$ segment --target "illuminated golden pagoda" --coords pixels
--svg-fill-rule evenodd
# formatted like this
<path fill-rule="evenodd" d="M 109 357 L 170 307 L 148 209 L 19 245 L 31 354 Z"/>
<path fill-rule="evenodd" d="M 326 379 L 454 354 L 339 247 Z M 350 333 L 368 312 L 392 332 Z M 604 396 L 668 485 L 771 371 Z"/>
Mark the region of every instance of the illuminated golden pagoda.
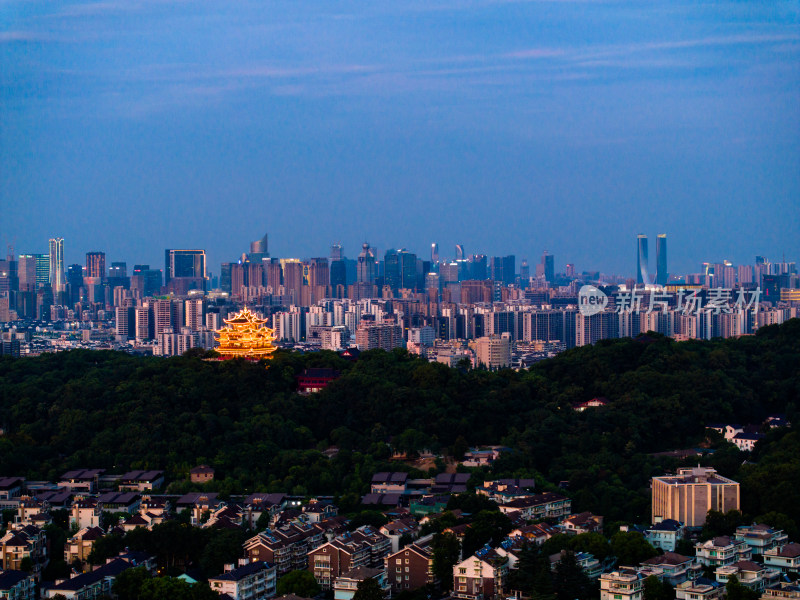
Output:
<path fill-rule="evenodd" d="M 240 357 L 257 359 L 268 358 L 277 349 L 273 343 L 276 338 L 274 331 L 270 328 L 263 326 L 267 319 L 260 319 L 246 307 L 229 319 L 223 319 L 225 326 L 215 332 L 218 336 L 216 340 L 220 346 L 214 349 L 226 358 Z"/>

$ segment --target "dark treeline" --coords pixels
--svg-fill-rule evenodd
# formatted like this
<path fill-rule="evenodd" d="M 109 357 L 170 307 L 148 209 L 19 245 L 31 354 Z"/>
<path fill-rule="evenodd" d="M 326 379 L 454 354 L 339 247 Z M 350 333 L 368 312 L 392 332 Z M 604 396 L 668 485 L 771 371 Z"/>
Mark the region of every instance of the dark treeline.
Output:
<path fill-rule="evenodd" d="M 365 351 L 354 364 L 330 352 L 303 354 L 281 351 L 266 365 L 242 361 L 207 361 L 196 355 L 165 359 L 136 357 L 114 352 L 78 350 L 26 359 L 0 359 L 0 474 L 55 479 L 68 468 L 99 467 L 115 473 L 134 468 L 163 468 L 172 480 L 184 478 L 189 468 L 201 462 L 213 465 L 221 476 L 213 488 L 226 494 L 257 490 L 307 494 L 335 494 L 352 503 L 366 490 L 370 475 L 379 469 L 409 470 L 403 463 L 389 463 L 390 447 L 411 452 L 425 448 L 459 456 L 468 445 L 503 444 L 513 449 L 494 464 L 492 475 L 531 476 L 554 483 L 568 480 L 575 507 L 605 515 L 608 520 L 649 520 L 649 478 L 679 464 L 651 453 L 694 446 L 705 439 L 704 424 L 720 421 L 760 424 L 769 413 L 784 413 L 796 424 L 800 389 L 800 319 L 760 329 L 757 336 L 725 340 L 677 342 L 653 333 L 636 339 L 604 340 L 593 346 L 573 349 L 522 372 L 451 369 L 401 352 Z M 743 477 L 743 509 L 755 515 L 776 510 L 800 523 L 800 444 L 794 431 L 772 431 L 755 454 L 759 464 L 742 466 L 744 456 L 725 444 L 712 458 L 703 459 L 727 475 Z M 306 397 L 295 394 L 295 378 L 305 367 L 339 368 L 343 376 L 320 393 Z M 578 413 L 571 406 L 597 396 L 607 397 L 611 405 Z M 333 444 L 340 453 L 330 460 L 320 452 Z"/>

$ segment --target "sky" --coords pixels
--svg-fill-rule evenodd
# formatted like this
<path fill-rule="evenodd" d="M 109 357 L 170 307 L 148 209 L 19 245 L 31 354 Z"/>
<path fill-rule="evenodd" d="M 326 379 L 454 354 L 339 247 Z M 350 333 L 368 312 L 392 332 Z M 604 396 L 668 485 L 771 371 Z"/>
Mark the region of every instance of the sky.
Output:
<path fill-rule="evenodd" d="M 268 232 L 270 254 L 282 257 L 328 256 L 331 243 L 342 243 L 347 256 L 355 258 L 364 240 L 379 249 L 406 247 L 427 259 L 432 241 L 439 243 L 442 258 L 452 258 L 456 242 L 469 254 L 514 255 L 535 264 L 544 249 L 555 255 L 557 272 L 569 261 L 579 269 L 626 275 L 634 274 L 637 233 L 650 235 L 650 270 L 655 272 L 655 235 L 668 234 L 670 273 L 696 272 L 703 261 L 752 264 L 757 253 L 775 261 L 800 259 L 800 4 L 796 1 L 671 1 L 472 0 L 227 2 L 196 0 L 108 0 L 102 1 L 0 0 L 0 243 L 21 252 L 47 252 L 47 238 L 63 236 L 67 263 L 84 263 L 85 251 L 105 250 L 108 260 L 163 266 L 164 248 L 205 248 L 211 272 L 248 250 L 249 242 Z"/>

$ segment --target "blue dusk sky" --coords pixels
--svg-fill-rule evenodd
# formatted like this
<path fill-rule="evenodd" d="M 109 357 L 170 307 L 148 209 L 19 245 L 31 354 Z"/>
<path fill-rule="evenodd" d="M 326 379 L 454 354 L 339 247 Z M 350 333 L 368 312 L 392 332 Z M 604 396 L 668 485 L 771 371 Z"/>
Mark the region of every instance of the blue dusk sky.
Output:
<path fill-rule="evenodd" d="M 0 0 L 0 245 L 13 243 L 17 252 L 46 252 L 48 237 L 63 236 L 67 263 L 83 263 L 85 251 L 104 250 L 108 259 L 163 266 L 163 248 L 205 247 L 211 272 L 248 249 L 248 242 L 268 232 L 272 256 L 328 256 L 330 243 L 341 242 L 351 258 L 365 239 L 381 250 L 403 246 L 428 258 L 431 242 L 439 242 L 441 257 L 452 257 L 457 242 L 469 253 L 510 254 L 535 264 L 544 248 L 555 254 L 557 271 L 570 261 L 581 269 L 633 275 L 637 233 L 650 235 L 651 270 L 655 269 L 655 235 L 668 233 L 671 273 L 697 272 L 703 260 L 751 264 L 758 253 L 774 261 L 800 257 L 800 3 L 780 1 L 654 2 L 462 0 L 278 2 L 171 0 L 108 0 L 104 1 Z"/>

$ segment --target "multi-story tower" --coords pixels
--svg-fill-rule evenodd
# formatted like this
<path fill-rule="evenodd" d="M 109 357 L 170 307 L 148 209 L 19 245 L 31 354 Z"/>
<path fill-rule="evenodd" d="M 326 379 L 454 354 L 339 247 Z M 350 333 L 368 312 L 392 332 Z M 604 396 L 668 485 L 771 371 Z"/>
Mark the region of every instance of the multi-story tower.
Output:
<path fill-rule="evenodd" d="M 265 233 L 263 237 L 250 243 L 250 258 L 251 262 L 259 262 L 264 258 L 269 257 L 268 248 L 268 235 Z"/>
<path fill-rule="evenodd" d="M 292 297 L 292 303 L 299 305 L 302 299 L 303 275 L 303 263 L 298 259 L 281 259 L 283 271 L 283 285 L 286 293 Z"/>
<path fill-rule="evenodd" d="M 105 264 L 105 252 L 94 251 L 86 253 L 86 272 L 85 276 L 94 278 L 105 279 L 106 275 Z"/>
<path fill-rule="evenodd" d="M 545 250 L 542 256 L 541 261 L 543 268 L 545 279 L 548 283 L 554 282 L 555 278 L 554 260 L 554 256 L 550 254 Z"/>
<path fill-rule="evenodd" d="M 205 280 L 206 276 L 206 260 L 205 251 L 201 249 L 165 249 L 165 270 L 164 275 L 165 279 L 164 283 L 167 284 L 174 278 L 195 278 Z"/>
<path fill-rule="evenodd" d="M 701 527 L 705 522 L 709 510 L 724 512 L 740 509 L 740 492 L 738 483 L 720 475 L 712 468 L 705 467 L 679 468 L 677 475 L 668 475 L 652 478 L 652 521 L 655 523 L 665 519 L 673 519 L 682 523 L 688 527 Z"/>
<path fill-rule="evenodd" d="M 431 263 L 432 265 L 436 265 L 439 261 L 439 250 L 438 243 L 432 243 L 431 246 Z"/>
<path fill-rule="evenodd" d="M 476 343 L 476 359 L 478 364 L 486 367 L 491 370 L 511 366 L 511 350 L 512 340 L 509 332 L 502 335 L 492 335 L 479 338 Z"/>
<path fill-rule="evenodd" d="M 457 244 L 455 247 L 455 258 L 457 261 L 460 260 L 465 260 L 466 256 L 463 244 Z"/>
<path fill-rule="evenodd" d="M 646 284 L 650 283 L 648 269 L 648 247 L 647 236 L 643 234 L 639 234 L 637 237 L 637 266 L 636 270 L 637 278 L 637 284 Z"/>
<path fill-rule="evenodd" d="M 362 283 L 367 283 L 372 284 L 375 280 L 375 254 L 374 249 L 370 248 L 369 244 L 365 242 L 362 246 L 362 250 L 357 259 L 357 282 Z"/>
<path fill-rule="evenodd" d="M 36 267 L 35 282 L 36 287 L 46 286 L 50 285 L 50 260 L 48 254 L 34 254 Z"/>
<path fill-rule="evenodd" d="M 663 286 L 667 284 L 669 278 L 667 262 L 667 241 L 666 234 L 658 234 L 656 240 L 657 265 L 656 284 Z"/>
<path fill-rule="evenodd" d="M 54 292 L 63 292 L 65 288 L 64 248 L 64 242 L 63 238 L 51 238 L 49 241 L 49 282 Z"/>
<path fill-rule="evenodd" d="M 18 267 L 19 291 L 32 291 L 36 289 L 37 277 L 37 263 L 36 256 L 32 254 L 20 254 L 18 258 Z"/>
<path fill-rule="evenodd" d="M 202 299 L 185 300 L 185 326 L 194 331 L 198 331 L 202 328 L 204 323 L 203 314 L 203 303 Z"/>

